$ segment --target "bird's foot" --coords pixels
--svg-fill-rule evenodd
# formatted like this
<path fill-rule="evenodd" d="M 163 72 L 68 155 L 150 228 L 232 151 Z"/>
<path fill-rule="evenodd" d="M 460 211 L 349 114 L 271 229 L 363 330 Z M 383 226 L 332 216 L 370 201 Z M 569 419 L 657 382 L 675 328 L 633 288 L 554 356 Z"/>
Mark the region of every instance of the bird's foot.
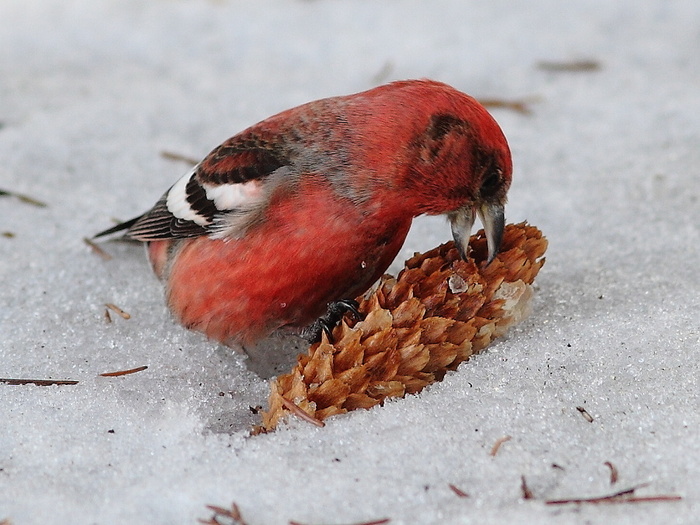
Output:
<path fill-rule="evenodd" d="M 361 320 L 365 317 L 359 312 L 359 305 L 357 301 L 350 299 L 342 299 L 328 304 L 327 313 L 318 319 L 302 331 L 302 336 L 311 344 L 315 343 L 320 341 L 324 332 L 329 340 L 332 341 L 332 331 L 334 327 L 338 325 L 346 313 L 350 313 L 356 320 Z"/>

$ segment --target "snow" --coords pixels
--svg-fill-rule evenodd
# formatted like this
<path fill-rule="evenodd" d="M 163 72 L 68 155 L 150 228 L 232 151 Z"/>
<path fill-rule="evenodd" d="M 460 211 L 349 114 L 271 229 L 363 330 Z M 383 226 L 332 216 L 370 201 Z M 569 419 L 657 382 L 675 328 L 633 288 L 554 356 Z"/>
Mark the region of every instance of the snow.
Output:
<path fill-rule="evenodd" d="M 691 1 L 529 2 L 442 0 L 432 1 L 221 1 L 11 0 L 0 4 L 0 187 L 47 202 L 43 209 L 10 197 L 0 197 L 0 230 L 15 236 L 0 236 L 0 377 L 79 380 L 77 386 L 0 385 L 0 517 L 15 524 L 190 524 L 212 515 L 205 505 L 239 506 L 248 524 L 347 524 L 390 517 L 392 523 L 693 523 L 700 514 L 700 327 L 700 204 L 700 28 L 700 4 Z M 500 108 L 492 110 L 510 140 L 516 171 L 506 211 L 509 222 L 527 220 L 541 229 L 551 242 L 530 317 L 503 339 L 419 395 L 328 420 L 324 429 L 296 420 L 275 434 L 247 437 L 257 417 L 249 408 L 266 403 L 268 384 L 249 369 L 244 358 L 176 325 L 163 304 L 161 289 L 138 245 L 112 243 L 104 246 L 114 258 L 104 262 L 81 239 L 148 209 L 189 166 L 160 156 L 164 150 L 199 158 L 232 134 L 277 111 L 312 99 L 358 91 L 394 79 L 422 77 L 444 81 L 477 97 L 527 101 L 531 115 Z M 607 494 L 643 483 L 638 495 L 679 494 L 682 502 L 547 507 L 544 500 Z M 442 219 L 417 220 L 400 259 L 449 239 L 449 225 Z M 599 70 L 556 73 L 537 66 L 541 61 L 594 60 Z M 104 303 L 116 303 L 133 317 L 104 320 Z M 109 379 L 98 374 L 146 365 L 147 371 Z M 611 487 L 606 460 L 617 466 L 621 480 Z M 511 435 L 494 458 L 489 453 L 496 440 Z M 521 476 L 536 498 L 522 499 Z M 575 407 L 584 407 L 595 420 L 587 422 Z M 450 483 L 471 496 L 458 498 Z"/>

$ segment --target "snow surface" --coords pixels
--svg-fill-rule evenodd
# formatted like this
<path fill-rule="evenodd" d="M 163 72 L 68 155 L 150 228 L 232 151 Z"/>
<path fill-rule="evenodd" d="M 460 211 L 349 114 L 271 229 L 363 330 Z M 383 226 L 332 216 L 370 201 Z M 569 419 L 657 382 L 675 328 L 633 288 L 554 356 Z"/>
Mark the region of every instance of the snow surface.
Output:
<path fill-rule="evenodd" d="M 347 524 L 389 517 L 392 524 L 475 523 L 698 523 L 700 512 L 700 277 L 700 3 L 693 1 L 545 1 L 269 1 L 8 0 L 0 3 L 0 187 L 46 201 L 45 209 L 0 196 L 0 377 L 78 379 L 77 386 L 0 386 L 0 519 L 23 524 L 187 524 L 212 515 L 204 506 L 238 504 L 248 524 Z M 317 98 L 362 90 L 390 80 L 419 77 L 439 79 L 481 98 L 528 99 L 531 115 L 494 108 L 514 152 L 515 176 L 507 212 L 510 222 L 526 219 L 542 229 L 551 242 L 531 317 L 497 344 L 421 394 L 329 420 L 323 429 L 298 421 L 273 434 L 249 438 L 246 432 L 256 420 L 249 407 L 266 403 L 268 384 L 248 369 L 242 357 L 174 324 L 163 305 L 161 289 L 138 246 L 116 243 L 105 245 L 114 258 L 103 262 L 81 239 L 147 209 L 189 166 L 160 156 L 163 149 L 199 158 L 227 137 L 274 112 Z M 679 494 L 682 502 L 551 507 L 546 499 L 602 495 L 642 483 L 638 495 Z M 449 239 L 449 228 L 442 219 L 417 221 L 401 258 Z M 595 60 L 601 64 L 596 71 L 558 72 L 538 68 L 539 61 Z M 104 321 L 104 303 L 117 304 L 133 316 Z M 145 365 L 147 371 L 107 379 L 97 374 Z M 621 480 L 611 487 L 606 460 L 617 466 Z M 490 447 L 506 434 L 512 437 L 493 458 Z M 521 498 L 521 475 L 536 499 Z M 588 423 L 575 407 L 583 406 L 595 419 Z M 471 495 L 457 498 L 449 483 Z"/>

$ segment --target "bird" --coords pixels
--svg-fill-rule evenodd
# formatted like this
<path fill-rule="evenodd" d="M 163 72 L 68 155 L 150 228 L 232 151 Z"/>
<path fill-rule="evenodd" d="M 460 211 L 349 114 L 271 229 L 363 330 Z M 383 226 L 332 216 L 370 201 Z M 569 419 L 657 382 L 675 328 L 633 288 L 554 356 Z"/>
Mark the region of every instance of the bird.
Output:
<path fill-rule="evenodd" d="M 477 215 L 481 219 L 487 240 L 489 263 L 499 250 L 505 222 L 504 211 L 512 176 L 512 160 L 507 141 L 497 122 L 476 99 L 442 82 L 425 79 L 396 81 L 358 93 L 316 100 L 278 113 L 238 133 L 212 150 L 202 161 L 175 182 L 148 212 L 95 235 L 99 237 L 122 231 L 127 238 L 145 242 L 152 269 L 164 285 L 167 305 L 180 324 L 231 347 L 254 344 L 278 331 L 291 330 L 315 338 L 346 311 L 355 309 L 354 299 L 369 289 L 387 269 L 401 249 L 414 218 L 421 215 L 446 215 L 460 256 L 467 259 L 469 236 Z"/>

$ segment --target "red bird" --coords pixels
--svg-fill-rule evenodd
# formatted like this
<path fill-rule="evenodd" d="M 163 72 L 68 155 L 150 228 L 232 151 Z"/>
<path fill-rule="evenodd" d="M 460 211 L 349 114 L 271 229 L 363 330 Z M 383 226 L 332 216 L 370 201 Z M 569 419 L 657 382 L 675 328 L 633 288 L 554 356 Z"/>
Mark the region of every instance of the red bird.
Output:
<path fill-rule="evenodd" d="M 181 323 L 227 345 L 251 344 L 284 327 L 303 329 L 315 321 L 331 305 L 355 297 L 366 291 L 385 271 L 400 250 L 415 216 L 447 214 L 458 250 L 465 258 L 471 228 L 477 213 L 485 227 L 491 260 L 499 249 L 504 223 L 504 205 L 511 180 L 512 162 L 506 139 L 495 120 L 475 99 L 443 83 L 427 80 L 399 81 L 356 94 L 319 100 L 279 113 L 228 139 L 173 185 L 148 213 L 97 235 L 104 235 L 127 229 L 126 236 L 148 243 L 148 254 L 155 273 L 165 283 L 168 306 Z"/>

